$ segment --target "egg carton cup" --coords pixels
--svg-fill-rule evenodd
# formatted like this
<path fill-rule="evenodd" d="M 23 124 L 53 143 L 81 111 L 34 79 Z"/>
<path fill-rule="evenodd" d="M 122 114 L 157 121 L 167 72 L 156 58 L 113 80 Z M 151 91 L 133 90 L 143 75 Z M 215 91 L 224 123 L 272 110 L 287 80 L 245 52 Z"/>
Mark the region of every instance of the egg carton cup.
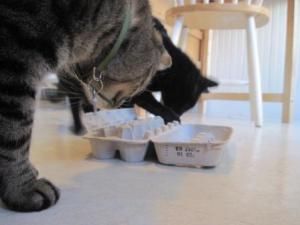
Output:
<path fill-rule="evenodd" d="M 152 138 L 158 158 L 159 162 L 163 164 L 180 166 L 191 167 L 215 167 L 220 163 L 224 151 L 233 131 L 231 127 L 201 125 L 193 124 L 185 124 L 174 128 L 170 131 Z"/>
<path fill-rule="evenodd" d="M 117 151 L 120 152 L 121 159 L 128 162 L 139 162 L 143 161 L 150 143 L 152 141 L 160 163 L 170 165 L 194 167 L 215 167 L 221 160 L 224 149 L 232 134 L 232 128 L 228 127 L 187 124 L 182 125 L 177 122 L 170 123 L 166 125 L 161 117 L 156 117 L 144 119 L 139 119 L 133 109 L 120 109 L 118 110 L 109 110 L 86 114 L 85 117 L 88 133 L 84 138 L 89 139 L 92 149 L 92 153 L 95 158 L 103 160 L 107 159 L 111 159 L 115 157 Z"/>

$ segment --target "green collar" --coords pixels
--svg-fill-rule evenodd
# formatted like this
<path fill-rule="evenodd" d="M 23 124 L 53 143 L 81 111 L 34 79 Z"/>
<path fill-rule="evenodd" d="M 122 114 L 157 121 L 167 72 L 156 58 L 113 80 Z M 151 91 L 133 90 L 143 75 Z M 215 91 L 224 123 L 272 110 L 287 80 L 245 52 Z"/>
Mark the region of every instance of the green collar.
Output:
<path fill-rule="evenodd" d="M 125 8 L 124 13 L 124 18 L 121 31 L 113 47 L 109 53 L 99 65 L 98 67 L 97 65 L 98 63 L 94 66 L 93 71 L 93 78 L 100 86 L 100 90 L 96 91 L 97 89 L 93 87 L 93 94 L 95 97 L 96 93 L 104 100 L 112 106 L 114 105 L 114 102 L 106 97 L 105 95 L 101 93 L 102 88 L 103 89 L 104 85 L 102 80 L 103 76 L 103 70 L 104 72 L 107 68 L 107 67 L 111 61 L 116 55 L 120 48 L 122 44 L 126 38 L 129 31 L 132 19 L 131 8 L 130 0 Z M 101 71 L 98 74 L 97 71 Z"/>
<path fill-rule="evenodd" d="M 126 3 L 126 6 L 124 14 L 124 18 L 121 31 L 113 47 L 109 53 L 100 64 L 101 65 L 97 66 L 97 70 L 104 71 L 107 67 L 108 65 L 111 61 L 116 55 L 120 48 L 126 38 L 130 28 L 132 18 L 131 11 L 131 5 L 129 1 L 127 5 Z"/>

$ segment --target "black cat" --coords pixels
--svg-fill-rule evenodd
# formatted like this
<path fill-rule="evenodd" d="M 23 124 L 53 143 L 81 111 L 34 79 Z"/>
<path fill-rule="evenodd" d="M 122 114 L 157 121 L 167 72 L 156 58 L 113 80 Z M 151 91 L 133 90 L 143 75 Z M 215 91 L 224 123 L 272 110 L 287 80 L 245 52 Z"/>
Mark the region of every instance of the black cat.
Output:
<path fill-rule="evenodd" d="M 204 77 L 201 72 L 191 60 L 188 56 L 173 44 L 164 27 L 159 20 L 155 18 L 154 20 L 156 29 L 158 29 L 162 35 L 163 39 L 163 44 L 171 56 L 173 62 L 171 67 L 166 70 L 157 72 L 157 73 L 148 86 L 146 91 L 135 97 L 130 101 L 135 104 L 136 104 L 151 113 L 162 117 L 166 123 L 176 120 L 180 122 L 180 116 L 193 107 L 198 101 L 201 94 L 208 92 L 208 88 L 217 86 L 218 83 Z M 163 103 L 158 102 L 150 92 L 161 92 L 162 100 Z"/>
<path fill-rule="evenodd" d="M 156 28 L 162 34 L 164 46 L 171 56 L 173 62 L 171 67 L 166 70 L 157 72 L 157 73 L 148 86 L 147 90 L 134 97 L 124 104 L 123 107 L 131 107 L 135 104 L 143 108 L 154 115 L 161 116 L 164 120 L 167 123 L 175 120 L 180 121 L 180 116 L 193 107 L 198 101 L 201 94 L 208 92 L 208 88 L 219 85 L 216 82 L 204 77 L 201 72 L 191 60 L 188 56 L 173 44 L 164 27 L 158 19 L 154 18 L 154 23 Z M 85 129 L 80 116 L 81 107 L 85 112 L 89 112 L 93 111 L 93 107 L 86 97 L 84 97 L 84 92 L 79 89 L 76 92 L 74 88 L 69 94 L 70 104 L 74 123 L 73 132 L 76 134 L 81 134 L 85 132 Z M 158 102 L 154 97 L 151 92 L 161 92 L 162 99 L 162 103 Z M 70 87 L 70 85 L 65 85 L 63 79 L 60 83 L 61 88 Z M 80 98 L 77 96 L 83 96 Z"/>

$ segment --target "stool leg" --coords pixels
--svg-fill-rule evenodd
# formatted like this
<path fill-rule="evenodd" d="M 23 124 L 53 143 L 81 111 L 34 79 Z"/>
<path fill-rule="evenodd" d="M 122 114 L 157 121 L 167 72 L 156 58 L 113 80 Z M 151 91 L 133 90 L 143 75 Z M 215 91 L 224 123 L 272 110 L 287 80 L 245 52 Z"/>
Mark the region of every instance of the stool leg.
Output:
<path fill-rule="evenodd" d="M 212 44 L 213 34 L 211 30 L 205 30 L 207 31 L 203 31 L 203 40 L 201 40 L 201 47 L 199 57 L 201 64 L 201 69 L 202 73 L 206 76 L 209 76 L 211 73 L 211 58 Z M 207 101 L 205 101 L 203 97 L 201 97 L 199 103 L 199 111 L 202 116 L 204 116 L 207 110 Z"/>
<path fill-rule="evenodd" d="M 248 72 L 250 87 L 249 86 L 250 98 L 251 105 L 252 119 L 254 120 L 257 127 L 261 127 L 263 124 L 263 103 L 262 96 L 261 77 L 259 57 L 258 49 L 257 36 L 256 26 L 255 22 L 255 18 L 252 16 L 248 18 L 247 35 L 248 60 Z"/>
<path fill-rule="evenodd" d="M 185 27 L 182 30 L 179 43 L 178 46 L 183 52 L 185 52 L 187 48 L 188 39 L 188 35 L 189 29 Z"/>
<path fill-rule="evenodd" d="M 205 116 L 207 109 L 207 101 L 204 100 L 200 98 L 200 100 L 198 102 L 198 112 L 202 115 L 200 116 Z"/>
<path fill-rule="evenodd" d="M 180 45 L 180 41 L 182 36 L 182 33 L 184 25 L 184 17 L 180 17 L 176 19 L 173 29 L 172 38 L 173 43 L 177 46 L 179 46 Z"/>

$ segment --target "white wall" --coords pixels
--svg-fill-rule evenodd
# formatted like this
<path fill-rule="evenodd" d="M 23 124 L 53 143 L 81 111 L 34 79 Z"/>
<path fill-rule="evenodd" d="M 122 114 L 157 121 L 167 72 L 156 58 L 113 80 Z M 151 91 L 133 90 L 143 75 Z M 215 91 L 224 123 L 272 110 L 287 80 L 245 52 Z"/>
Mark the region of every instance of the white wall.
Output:
<path fill-rule="evenodd" d="M 265 0 L 265 4 L 272 12 L 272 17 L 270 23 L 266 26 L 258 30 L 259 46 L 261 60 L 262 80 L 263 88 L 264 92 L 273 93 L 281 92 L 283 88 L 284 67 L 286 22 L 287 0 Z M 214 31 L 212 49 L 212 62 L 211 75 L 221 80 L 247 80 L 247 76 L 246 39 L 244 31 Z M 217 117 L 238 118 L 242 119 L 249 118 L 249 103 L 241 102 L 217 101 L 219 102 L 209 102 L 208 107 L 208 112 L 209 116 Z M 281 115 L 280 104 L 265 103 L 265 120 L 280 121 Z M 216 91 L 247 91 L 248 86 L 228 86 L 224 85 Z M 298 95 L 296 98 L 296 118 L 300 121 L 300 99 Z M 296 73 L 299 75 L 300 71 L 300 61 L 298 60 Z M 296 92 L 300 93 L 300 83 Z M 300 54 L 300 43 L 297 47 Z M 298 14 L 298 22 L 300 19 L 300 15 Z"/>
<path fill-rule="evenodd" d="M 300 27 L 299 29 L 300 23 L 300 2 L 299 0 L 295 0 L 297 1 L 297 10 L 298 8 L 297 15 L 297 25 L 296 25 L 298 28 L 296 36 L 297 44 L 297 57 L 296 61 L 297 65 L 296 67 L 297 81 L 296 96 L 295 113 L 295 120 L 299 122 L 300 122 Z"/>

